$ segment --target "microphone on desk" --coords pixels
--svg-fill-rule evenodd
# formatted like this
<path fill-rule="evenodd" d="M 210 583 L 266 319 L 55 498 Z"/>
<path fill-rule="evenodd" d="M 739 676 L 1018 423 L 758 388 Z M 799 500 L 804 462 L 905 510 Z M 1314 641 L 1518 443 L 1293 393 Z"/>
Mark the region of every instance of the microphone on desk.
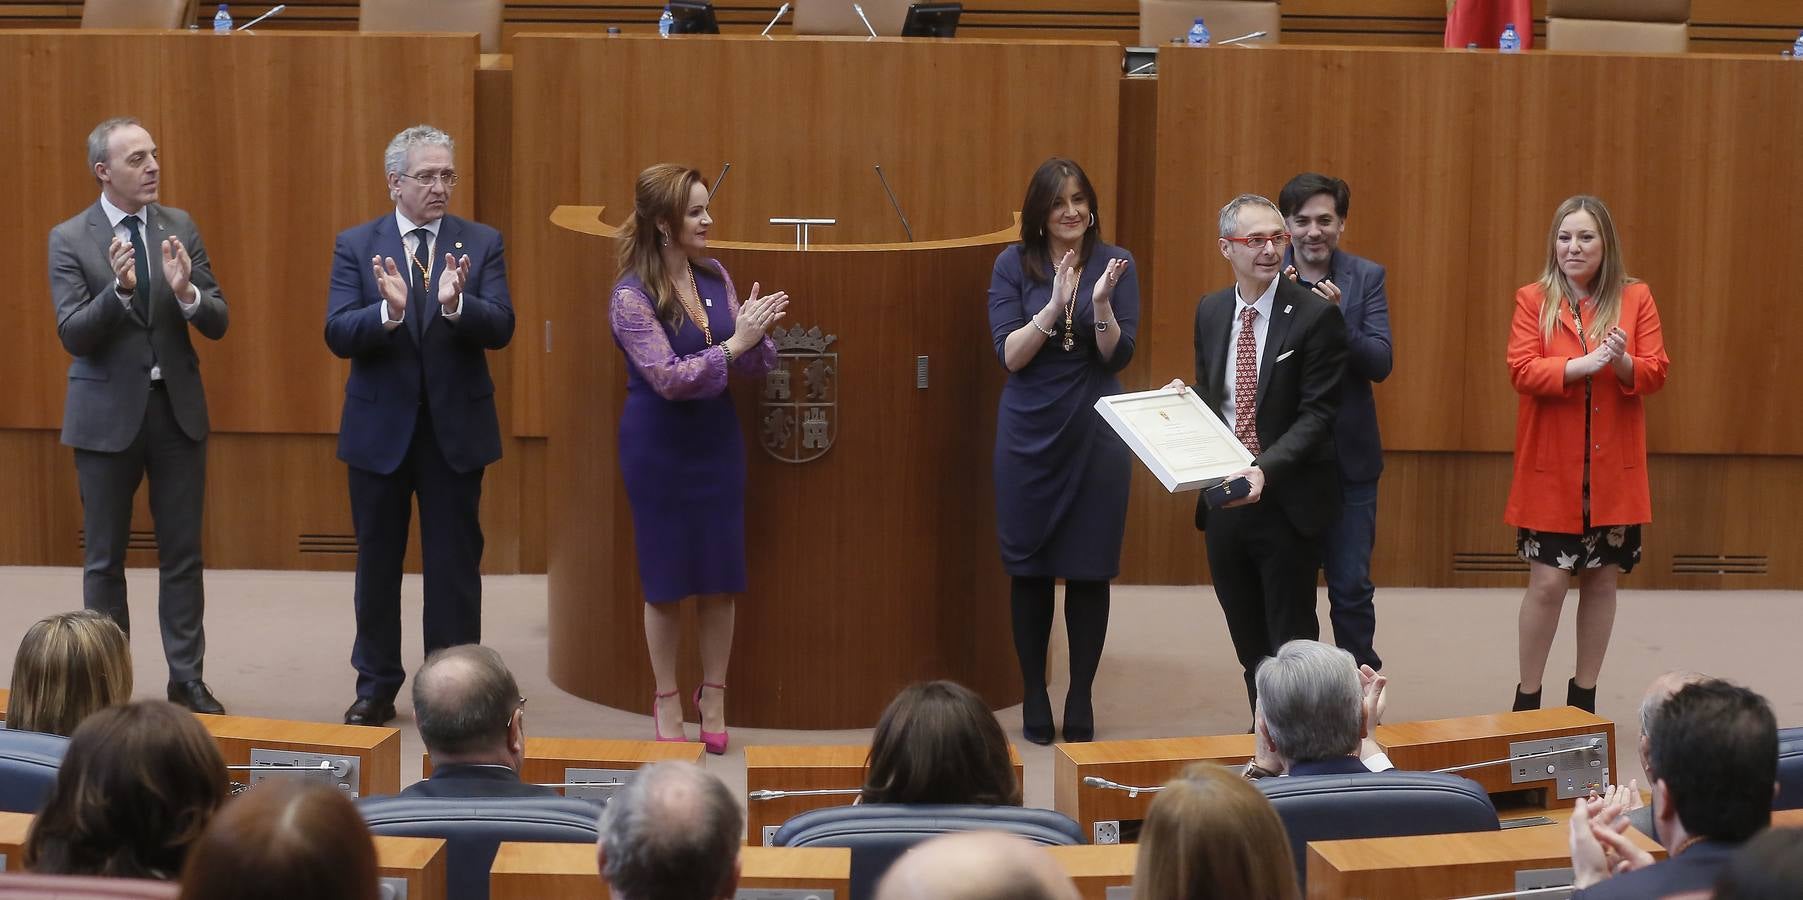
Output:
<path fill-rule="evenodd" d="M 1431 770 L 1438 773 L 1453 773 L 1473 769 L 1513 763 L 1532 759 L 1599 750 L 1603 748 L 1603 739 L 1593 738 L 1586 743 L 1575 746 L 1532 753 L 1486 761 Z"/>
<path fill-rule="evenodd" d="M 909 241 L 915 241 L 910 225 L 886 179 L 880 164 L 876 164 L 874 168 L 883 186 L 894 211 L 900 220 Z"/>
<path fill-rule="evenodd" d="M 1085 785 L 1097 788 L 1122 791 L 1127 793 L 1130 799 L 1136 797 L 1141 793 L 1156 793 L 1164 790 L 1163 786 L 1150 786 L 1152 787 L 1126 785 L 1096 776 L 1085 776 L 1082 781 Z"/>
<path fill-rule="evenodd" d="M 708 196 L 708 200 L 710 205 L 715 194 L 719 190 L 720 186 L 731 167 L 731 163 L 729 162 L 724 164 L 720 173 L 713 184 Z"/>
<path fill-rule="evenodd" d="M 279 4 L 260 16 L 243 25 L 236 29 L 238 31 L 245 31 L 269 18 L 285 11 L 285 4 Z"/>
<path fill-rule="evenodd" d="M 747 799 L 753 801 L 760 801 L 780 799 L 792 797 L 862 795 L 862 788 L 844 789 L 786 790 L 758 790 L 748 792 Z"/>
<path fill-rule="evenodd" d="M 853 2 L 852 7 L 865 26 L 868 32 L 870 37 L 878 37 L 877 33 L 866 16 L 860 4 Z"/>
<path fill-rule="evenodd" d="M 776 13 L 760 34 L 760 36 L 766 36 L 771 29 L 791 8 L 789 2 L 784 2 Z"/>
<path fill-rule="evenodd" d="M 297 764 L 255 763 L 247 765 L 226 765 L 228 771 L 275 772 L 306 774 L 325 774 L 340 778 L 347 776 L 348 768 L 341 764 L 335 765 L 330 761 L 323 760 L 317 764 Z"/>
<path fill-rule="evenodd" d="M 1257 31 L 1224 40 L 1217 43 L 1217 46 L 1222 46 L 1231 45 L 1253 40 L 1267 36 L 1269 32 L 1263 31 Z"/>

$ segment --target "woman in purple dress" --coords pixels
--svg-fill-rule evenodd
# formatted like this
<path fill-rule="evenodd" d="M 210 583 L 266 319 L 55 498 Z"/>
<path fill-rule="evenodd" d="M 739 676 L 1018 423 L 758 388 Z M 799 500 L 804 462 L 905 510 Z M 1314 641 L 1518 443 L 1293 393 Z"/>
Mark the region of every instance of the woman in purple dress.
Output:
<path fill-rule="evenodd" d="M 760 297 L 756 283 L 742 308 L 732 281 L 717 261 L 706 258 L 709 190 L 697 170 L 661 163 L 642 172 L 636 182 L 633 214 L 620 233 L 620 277 L 613 289 L 610 313 L 613 335 L 628 360 L 627 395 L 619 429 L 619 457 L 634 524 L 639 571 L 645 595 L 644 627 L 656 685 L 653 707 L 655 737 L 661 741 L 686 741 L 675 674 L 680 636 L 679 600 L 697 597 L 703 682 L 693 694 L 708 752 L 723 754 L 728 743 L 723 697 L 734 624 L 734 596 L 747 587 L 744 523 L 746 460 L 737 417 L 727 389 L 729 373 L 757 377 L 773 369 L 776 349 L 764 333 L 789 303 L 785 292 Z"/>
<path fill-rule="evenodd" d="M 1122 391 L 1115 376 L 1133 357 L 1138 308 L 1137 280 L 1130 253 L 1100 241 L 1099 204 L 1088 178 L 1076 163 L 1055 157 L 1041 165 L 1029 184 L 1021 213 L 1021 242 L 1002 251 L 995 264 L 989 294 L 989 319 L 997 354 L 1009 374 L 1000 402 L 994 458 L 998 534 L 1005 568 L 1010 576 L 1013 637 L 1024 683 L 1023 736 L 1037 744 L 1052 742 L 1052 710 L 1046 688 L 1046 654 L 1053 621 L 1055 579 L 1065 578 L 1065 622 L 1070 652 L 1070 685 L 1065 699 L 1063 733 L 1065 741 L 1088 741 L 1095 734 L 1091 690 L 1104 645 L 1109 607 L 1109 581 L 1118 575 L 1130 476 L 1129 450 L 1092 408 L 1099 397 Z"/>

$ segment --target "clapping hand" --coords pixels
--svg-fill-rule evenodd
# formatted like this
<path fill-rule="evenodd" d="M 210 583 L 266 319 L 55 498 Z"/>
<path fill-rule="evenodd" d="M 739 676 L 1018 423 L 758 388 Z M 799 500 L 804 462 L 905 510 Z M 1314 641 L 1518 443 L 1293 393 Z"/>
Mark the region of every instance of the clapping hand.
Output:
<path fill-rule="evenodd" d="M 1048 306 L 1061 316 L 1066 305 L 1074 301 L 1075 286 L 1071 283 L 1076 276 L 1074 267 L 1075 251 L 1066 251 L 1064 256 L 1054 264 L 1054 275 L 1050 301 Z"/>
<path fill-rule="evenodd" d="M 770 326 L 783 315 L 790 298 L 785 292 L 779 291 L 763 296 L 759 295 L 760 284 L 754 282 L 748 300 L 739 310 L 736 321 L 735 334 L 742 335 L 754 342 L 762 340 Z"/>
<path fill-rule="evenodd" d="M 1314 284 L 1311 289 L 1316 295 L 1329 302 L 1338 305 L 1342 296 L 1342 292 L 1330 279 L 1325 279 Z M 1284 271 L 1284 275 L 1292 281 L 1299 282 L 1299 273 L 1294 265 L 1289 265 Z"/>
<path fill-rule="evenodd" d="M 388 320 L 391 324 L 399 322 L 406 312 L 409 287 L 408 282 L 392 258 L 372 257 L 371 263 L 381 297 L 387 304 Z"/>
<path fill-rule="evenodd" d="M 133 292 L 136 287 L 136 271 L 134 251 L 130 243 L 114 236 L 109 248 L 109 262 L 116 276 L 119 290 L 125 293 Z"/>
<path fill-rule="evenodd" d="M 165 280 L 180 303 L 187 304 L 191 285 L 192 260 L 189 254 L 178 238 L 170 237 L 161 242 L 163 272 Z"/>
<path fill-rule="evenodd" d="M 1095 309 L 1105 310 L 1110 308 L 1114 289 L 1120 278 L 1126 271 L 1128 261 L 1123 258 L 1115 258 L 1108 262 L 1105 270 L 1096 282 L 1092 294 L 1092 304 Z M 1098 320 L 1108 316 L 1097 315 Z"/>
<path fill-rule="evenodd" d="M 1368 665 L 1360 665 L 1359 674 L 1363 696 L 1362 703 L 1367 729 L 1374 729 L 1379 725 L 1387 705 L 1387 677 L 1376 671 Z"/>
<path fill-rule="evenodd" d="M 461 295 L 467 283 L 471 265 L 470 259 L 467 254 L 457 259 L 447 252 L 441 277 L 438 300 L 443 308 L 443 312 L 447 314 L 454 310 L 460 302 Z"/>
<path fill-rule="evenodd" d="M 1636 780 L 1626 787 L 1610 786 L 1603 797 L 1581 798 L 1576 803 L 1570 823 L 1570 844 L 1575 886 L 1581 888 L 1590 886 L 1613 875 L 1654 864 L 1652 856 L 1633 843 L 1624 833 L 1629 826 L 1626 812 L 1640 805 L 1638 786 Z"/>

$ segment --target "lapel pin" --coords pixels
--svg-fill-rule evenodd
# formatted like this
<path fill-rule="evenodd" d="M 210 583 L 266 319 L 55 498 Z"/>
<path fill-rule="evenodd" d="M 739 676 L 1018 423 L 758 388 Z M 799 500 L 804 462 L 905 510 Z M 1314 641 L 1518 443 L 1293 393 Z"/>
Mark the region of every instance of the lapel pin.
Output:
<path fill-rule="evenodd" d="M 1293 305 L 1286 305 L 1283 311 L 1286 315 L 1290 313 L 1293 308 Z"/>
<path fill-rule="evenodd" d="M 455 249 L 462 249 L 464 245 L 460 240 L 454 244 Z"/>

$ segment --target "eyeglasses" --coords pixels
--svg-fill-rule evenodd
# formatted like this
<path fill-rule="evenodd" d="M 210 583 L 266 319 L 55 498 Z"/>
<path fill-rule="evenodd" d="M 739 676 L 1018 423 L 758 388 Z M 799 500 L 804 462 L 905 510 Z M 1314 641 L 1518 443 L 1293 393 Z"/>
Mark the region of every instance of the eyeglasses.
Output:
<path fill-rule="evenodd" d="M 1275 235 L 1258 235 L 1243 237 L 1226 237 L 1225 240 L 1243 245 L 1249 250 L 1256 252 L 1263 251 L 1267 245 L 1273 245 L 1280 248 L 1285 246 L 1293 239 L 1289 232 L 1281 232 Z"/>
<path fill-rule="evenodd" d="M 417 174 L 399 173 L 402 177 L 410 179 L 429 187 L 441 181 L 446 188 L 454 187 L 458 183 L 459 177 L 455 171 L 447 171 L 441 172 L 430 172 Z"/>

